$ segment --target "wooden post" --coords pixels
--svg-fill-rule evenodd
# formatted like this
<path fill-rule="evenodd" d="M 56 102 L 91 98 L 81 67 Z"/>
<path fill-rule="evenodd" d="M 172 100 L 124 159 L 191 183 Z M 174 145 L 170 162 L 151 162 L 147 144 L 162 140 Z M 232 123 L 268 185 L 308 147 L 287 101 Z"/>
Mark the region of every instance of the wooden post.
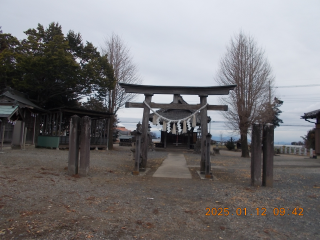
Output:
<path fill-rule="evenodd" d="M 142 156 L 141 163 L 141 168 L 145 169 L 147 164 L 147 160 L 148 144 L 148 126 L 150 109 L 145 105 L 144 107 L 142 123 L 142 131 L 141 142 L 142 140 L 141 151 Z M 149 103 L 150 105 L 153 94 L 145 94 L 145 100 L 148 105 Z"/>
<path fill-rule="evenodd" d="M 318 116 L 317 121 L 318 122 L 314 125 L 316 125 L 315 128 L 316 126 L 315 131 L 315 155 L 320 155 L 320 120 Z"/>
<path fill-rule="evenodd" d="M 42 116 L 40 114 L 36 114 L 36 118 L 35 116 L 37 124 L 35 126 L 35 134 L 34 145 L 37 146 L 38 141 L 38 137 L 40 133 L 41 127 L 42 124 L 41 123 L 42 121 L 41 120 Z"/>
<path fill-rule="evenodd" d="M 20 136 L 20 149 L 23 149 L 24 135 L 24 130 L 25 132 L 24 125 L 24 121 L 21 121 L 21 125 Z"/>
<path fill-rule="evenodd" d="M 53 124 L 52 123 L 53 119 L 53 115 L 51 112 L 50 116 L 49 120 L 50 118 L 49 129 L 50 133 L 48 134 L 51 136 L 53 136 L 53 130 L 52 126 Z"/>
<path fill-rule="evenodd" d="M 53 136 L 57 136 L 57 130 L 58 132 L 57 126 L 58 128 L 57 124 L 58 114 L 56 113 L 53 114 L 52 129 L 52 134 Z M 55 131 L 53 135 L 53 133 L 54 129 Z"/>
<path fill-rule="evenodd" d="M 135 167 L 133 172 L 131 173 L 134 175 L 139 175 L 141 159 L 141 153 L 140 155 L 141 145 L 141 126 L 140 121 L 137 125 L 135 139 L 136 137 L 135 148 Z"/>
<path fill-rule="evenodd" d="M 274 146 L 274 128 L 273 124 L 267 124 L 263 126 L 263 174 L 262 185 L 268 187 L 273 187 L 273 166 Z"/>
<path fill-rule="evenodd" d="M 101 120 L 99 120 L 99 126 L 98 124 L 99 128 L 99 136 L 100 134 L 99 144 L 100 146 L 103 145 L 103 121 Z"/>
<path fill-rule="evenodd" d="M 91 118 L 87 116 L 86 116 L 81 119 L 81 137 L 80 156 L 80 163 L 79 174 L 82 176 L 87 176 L 90 166 L 90 143 L 91 123 Z"/>
<path fill-rule="evenodd" d="M 3 150 L 3 146 L 5 131 L 5 125 L 4 125 L 2 120 L 3 128 L 2 126 L 2 130 L 1 137 L 2 135 L 1 140 L 1 152 Z"/>
<path fill-rule="evenodd" d="M 51 120 L 52 114 L 50 113 L 48 117 L 48 135 L 51 135 L 52 134 L 51 129 Z"/>
<path fill-rule="evenodd" d="M 25 150 L 26 139 L 27 131 L 27 127 L 25 127 L 24 130 L 23 143 L 23 149 Z"/>
<path fill-rule="evenodd" d="M 49 114 L 42 114 L 41 117 L 43 119 L 42 134 L 42 135 L 46 135 L 46 131 L 47 121 L 47 115 Z M 41 123 L 41 118 L 40 121 Z"/>
<path fill-rule="evenodd" d="M 206 107 L 202 109 L 200 113 L 201 119 L 201 158 L 200 167 L 200 171 L 203 175 L 205 172 L 206 152 L 206 140 L 205 136 L 208 134 L 207 123 L 207 109 Z M 207 95 L 201 95 L 200 98 L 200 103 L 201 107 L 207 104 Z"/>
<path fill-rule="evenodd" d="M 107 152 L 109 149 L 109 141 L 110 127 L 110 117 L 108 120 L 107 134 Z"/>
<path fill-rule="evenodd" d="M 106 119 L 103 119 L 102 122 L 103 133 L 102 144 L 104 145 L 106 141 L 105 142 L 105 138 L 106 134 L 105 136 L 106 132 L 106 126 L 107 122 L 106 124 Z M 107 151 L 107 148 L 106 149 Z"/>
<path fill-rule="evenodd" d="M 261 124 L 253 124 L 252 127 L 252 134 L 251 153 L 251 185 L 254 186 L 261 186 L 261 129 Z"/>
<path fill-rule="evenodd" d="M 70 121 L 69 144 L 69 148 L 68 167 L 68 174 L 71 175 L 78 174 L 78 169 L 79 149 L 79 134 L 78 130 L 80 119 L 81 118 L 76 115 L 72 116 Z"/>
<path fill-rule="evenodd" d="M 59 121 L 59 135 L 57 136 L 60 136 L 62 131 L 61 127 L 62 123 L 62 112 L 60 109 L 60 111 L 59 118 L 60 116 Z"/>
<path fill-rule="evenodd" d="M 212 136 L 210 133 L 206 135 L 206 153 L 205 170 L 205 178 L 207 178 L 211 179 L 212 177 L 211 169 L 210 154 L 210 150 L 211 136 Z"/>

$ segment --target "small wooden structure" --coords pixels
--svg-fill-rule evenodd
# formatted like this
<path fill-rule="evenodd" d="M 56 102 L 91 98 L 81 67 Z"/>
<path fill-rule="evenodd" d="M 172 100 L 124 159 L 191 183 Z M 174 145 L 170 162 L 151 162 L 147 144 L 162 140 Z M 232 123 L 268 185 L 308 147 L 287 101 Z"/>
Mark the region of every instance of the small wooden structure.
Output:
<path fill-rule="evenodd" d="M 37 146 L 42 147 L 64 148 L 68 148 L 69 144 L 70 120 L 73 115 L 77 115 L 81 118 L 85 116 L 90 117 L 91 121 L 91 127 L 90 148 L 107 148 L 108 121 L 113 114 L 107 112 L 103 112 L 90 110 L 80 108 L 62 107 L 59 108 L 51 109 L 47 113 L 42 115 L 41 118 L 42 123 L 41 130 L 41 136 L 39 136 L 38 142 Z"/>
<path fill-rule="evenodd" d="M 207 119 L 207 110 L 219 110 L 226 111 L 228 107 L 219 105 L 209 105 L 207 102 L 208 95 L 228 95 L 230 90 L 234 89 L 236 85 L 202 87 L 180 86 L 161 86 L 141 85 L 121 83 L 119 84 L 128 93 L 145 94 L 145 99 L 143 103 L 138 103 L 126 102 L 126 108 L 143 108 L 143 115 L 141 133 L 141 160 L 140 167 L 145 170 L 147 163 L 148 139 L 148 125 L 151 108 L 176 109 L 200 110 L 201 122 L 201 143 L 201 157 L 200 170 L 203 174 L 205 171 L 205 163 L 207 155 L 206 146 L 206 135 L 208 134 Z M 198 95 L 200 98 L 200 104 L 182 106 L 182 104 L 174 103 L 169 104 L 155 103 L 151 102 L 152 96 L 155 94 L 162 94 L 185 95 Z M 175 120 L 171 121 L 175 123 Z M 169 128 L 170 130 L 170 123 Z"/>
<path fill-rule="evenodd" d="M 320 155 L 320 109 L 305 113 L 304 112 L 304 116 L 301 116 L 301 118 L 309 122 L 314 123 L 315 123 L 315 153 L 316 155 Z M 315 119 L 316 121 L 317 122 L 312 122 L 308 119 Z"/>
<path fill-rule="evenodd" d="M 38 136 L 40 123 L 40 115 L 47 112 L 47 111 L 38 106 L 32 102 L 22 93 L 11 88 L 7 88 L 0 96 L 0 113 L 1 131 L 4 131 L 2 135 L 4 136 L 4 142 L 10 143 L 12 147 L 17 147 L 22 148 L 24 144 L 35 144 Z"/>

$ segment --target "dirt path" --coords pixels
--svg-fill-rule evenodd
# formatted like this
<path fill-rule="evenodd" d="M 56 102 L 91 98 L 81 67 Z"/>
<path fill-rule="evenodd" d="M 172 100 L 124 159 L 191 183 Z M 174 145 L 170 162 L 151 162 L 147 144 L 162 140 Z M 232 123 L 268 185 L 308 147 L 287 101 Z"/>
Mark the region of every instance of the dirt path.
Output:
<path fill-rule="evenodd" d="M 143 176 L 132 176 L 133 161 L 131 159 L 129 148 L 117 148 L 113 151 L 91 151 L 91 167 L 89 176 L 85 178 L 67 176 L 67 165 L 68 151 L 28 148 L 24 150 L 6 150 L 0 156 L 0 239 L 178 239 L 319 239 L 320 211 L 319 201 L 320 193 L 320 176 L 319 159 L 296 159 L 296 157 L 275 157 L 274 188 L 254 188 L 250 186 L 250 159 L 245 159 L 232 152 L 224 152 L 219 156 L 213 157 L 212 164 L 217 167 L 213 169 L 217 181 L 200 180 L 196 172 L 199 168 L 200 155 L 183 152 L 189 168 L 193 179 L 154 178 L 152 176 L 167 156 L 166 152 L 149 152 L 148 166 L 152 169 Z"/>

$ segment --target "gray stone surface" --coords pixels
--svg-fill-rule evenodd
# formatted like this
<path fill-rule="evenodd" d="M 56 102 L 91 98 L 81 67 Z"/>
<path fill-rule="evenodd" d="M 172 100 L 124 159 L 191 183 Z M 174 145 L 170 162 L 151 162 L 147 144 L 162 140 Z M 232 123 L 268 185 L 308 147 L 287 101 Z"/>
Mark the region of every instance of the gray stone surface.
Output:
<path fill-rule="evenodd" d="M 163 162 L 162 164 L 156 171 L 153 175 L 153 177 L 175 178 L 183 178 L 192 179 L 191 173 L 190 172 L 187 166 L 185 158 L 183 154 L 175 153 L 169 153 L 167 157 Z"/>

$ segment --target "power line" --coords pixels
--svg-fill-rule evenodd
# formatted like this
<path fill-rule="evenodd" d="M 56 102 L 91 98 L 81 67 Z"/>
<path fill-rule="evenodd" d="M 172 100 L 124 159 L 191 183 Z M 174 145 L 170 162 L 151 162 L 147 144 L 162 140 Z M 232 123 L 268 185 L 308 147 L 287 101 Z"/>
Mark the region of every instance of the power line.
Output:
<path fill-rule="evenodd" d="M 303 87 L 311 87 L 320 86 L 320 84 L 312 84 L 308 85 L 298 85 L 284 86 L 276 86 L 273 88 L 288 88 Z"/>

